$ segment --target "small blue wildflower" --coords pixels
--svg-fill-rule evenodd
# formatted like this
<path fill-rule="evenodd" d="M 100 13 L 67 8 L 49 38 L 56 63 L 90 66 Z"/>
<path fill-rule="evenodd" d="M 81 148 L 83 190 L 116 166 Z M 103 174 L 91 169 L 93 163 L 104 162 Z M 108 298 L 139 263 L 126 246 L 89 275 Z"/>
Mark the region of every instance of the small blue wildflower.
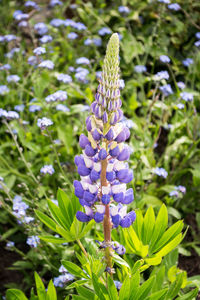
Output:
<path fill-rule="evenodd" d="M 34 29 L 36 30 L 38 34 L 42 36 L 43 35 L 47 33 L 48 31 L 48 27 L 42 22 L 40 22 L 34 25 Z"/>
<path fill-rule="evenodd" d="M 170 84 L 165 84 L 167 85 L 160 86 L 159 88 L 162 93 L 166 96 L 168 96 L 174 93 L 173 92 L 173 91 Z"/>
<path fill-rule="evenodd" d="M 54 204 L 58 206 L 58 200 L 52 199 L 51 200 Z"/>
<path fill-rule="evenodd" d="M 24 223 L 28 224 L 34 221 L 35 220 L 34 217 L 26 216 L 25 215 L 22 221 Z"/>
<path fill-rule="evenodd" d="M 159 59 L 160 59 L 161 62 L 165 63 L 169 63 L 170 62 L 170 58 L 169 57 L 165 55 L 161 55 Z"/>
<path fill-rule="evenodd" d="M 197 32 L 195 35 L 197 39 L 200 39 L 200 32 Z"/>
<path fill-rule="evenodd" d="M 122 283 L 119 281 L 114 280 L 115 288 L 116 286 L 117 290 L 120 290 L 122 286 Z"/>
<path fill-rule="evenodd" d="M 68 273 L 67 269 L 62 265 L 61 266 L 59 269 L 59 272 L 62 273 Z"/>
<path fill-rule="evenodd" d="M 6 118 L 10 120 L 15 119 L 19 119 L 19 114 L 17 112 L 13 111 L 8 111 L 7 114 Z"/>
<path fill-rule="evenodd" d="M 179 4 L 177 3 L 171 3 L 173 4 L 169 4 L 168 7 L 170 10 L 179 11 L 181 8 Z"/>
<path fill-rule="evenodd" d="M 91 63 L 90 62 L 88 58 L 84 57 L 79 57 L 81 58 L 76 59 L 76 63 L 79 64 L 83 64 L 87 65 Z"/>
<path fill-rule="evenodd" d="M 67 28 L 69 26 L 75 28 L 76 21 L 75 23 L 75 21 L 70 19 L 66 19 L 64 22 L 64 24 Z"/>
<path fill-rule="evenodd" d="M 142 65 L 136 65 L 134 68 L 135 72 L 140 73 L 146 72 L 147 70 L 146 66 Z"/>
<path fill-rule="evenodd" d="M 62 101 L 65 101 L 67 98 L 67 92 L 65 91 L 60 90 L 50 95 L 45 98 L 46 102 Z"/>
<path fill-rule="evenodd" d="M 14 10 L 13 16 L 14 20 L 16 18 L 17 14 L 22 14 L 22 11 L 20 10 L 16 10 L 15 12 Z"/>
<path fill-rule="evenodd" d="M 20 112 L 24 111 L 25 105 L 23 104 L 19 105 L 17 105 L 13 108 L 17 111 Z"/>
<path fill-rule="evenodd" d="M 44 35 L 38 40 L 43 44 L 48 43 L 52 41 L 53 40 L 52 36 L 48 35 Z"/>
<path fill-rule="evenodd" d="M 178 103 L 177 106 L 179 109 L 184 109 L 184 104 L 182 103 Z"/>
<path fill-rule="evenodd" d="M 84 45 L 88 46 L 89 45 L 93 44 L 93 39 L 89 38 L 88 38 L 84 41 Z"/>
<path fill-rule="evenodd" d="M 63 6 L 63 2 L 59 0 L 51 0 L 49 5 L 51 6 L 49 7 L 55 7 L 57 5 L 61 6 L 62 4 Z"/>
<path fill-rule="evenodd" d="M 67 106 L 62 104 L 58 104 L 56 107 L 56 109 L 57 111 L 68 112 L 70 111 L 68 107 Z"/>
<path fill-rule="evenodd" d="M 40 109 L 42 108 L 38 105 L 30 105 L 29 107 L 29 111 L 34 113 L 34 112 L 42 110 Z"/>
<path fill-rule="evenodd" d="M 158 2 L 166 4 L 170 4 L 170 0 L 158 0 Z"/>
<path fill-rule="evenodd" d="M 200 40 L 199 40 L 194 43 L 194 44 L 196 47 L 200 47 Z"/>
<path fill-rule="evenodd" d="M 123 79 L 120 79 L 119 82 L 119 87 L 121 90 L 125 87 L 125 83 Z"/>
<path fill-rule="evenodd" d="M 86 77 L 89 73 L 89 71 L 87 69 L 80 67 L 76 69 L 76 71 L 75 78 L 81 82 L 86 83 L 87 83 Z"/>
<path fill-rule="evenodd" d="M 30 56 L 28 59 L 28 64 L 33 66 L 37 64 L 37 57 L 35 56 Z"/>
<path fill-rule="evenodd" d="M 15 245 L 16 244 L 12 241 L 8 241 L 6 245 L 7 248 L 13 248 Z"/>
<path fill-rule="evenodd" d="M 54 69 L 54 63 L 52 61 L 48 60 L 45 60 L 41 62 L 38 66 L 38 67 L 42 68 L 46 68 L 50 70 Z"/>
<path fill-rule="evenodd" d="M 74 22 L 73 27 L 78 30 L 81 31 L 88 29 L 87 28 L 83 23 L 79 22 Z"/>
<path fill-rule="evenodd" d="M 59 276 L 54 278 L 53 281 L 55 287 L 64 287 L 65 284 L 69 281 L 73 280 L 74 278 L 74 276 L 68 273 L 63 274 L 65 275 L 59 275 Z"/>
<path fill-rule="evenodd" d="M 192 62 L 194 62 L 192 58 L 186 58 L 186 59 L 182 61 L 183 65 L 187 67 L 192 64 L 194 63 Z"/>
<path fill-rule="evenodd" d="M 10 84 L 10 82 L 15 82 L 15 83 L 19 81 L 20 79 L 21 78 L 17 75 L 9 75 L 7 76 L 7 80 Z"/>
<path fill-rule="evenodd" d="M 0 117 L 7 117 L 7 111 L 1 108 L 0 109 Z"/>
<path fill-rule="evenodd" d="M 99 38 L 93 38 L 93 43 L 98 47 L 100 47 L 102 44 L 102 40 L 99 36 Z"/>
<path fill-rule="evenodd" d="M 67 36 L 67 38 L 69 38 L 71 40 L 75 40 L 78 36 L 78 34 L 74 32 L 70 32 Z"/>
<path fill-rule="evenodd" d="M 39 237 L 37 236 L 32 236 L 28 237 L 28 238 L 26 242 L 30 247 L 35 248 L 37 247 L 40 241 Z"/>
<path fill-rule="evenodd" d="M 39 55 L 44 54 L 46 53 L 46 49 L 43 47 L 38 47 L 34 49 L 33 52 L 35 55 Z"/>
<path fill-rule="evenodd" d="M 171 191 L 169 194 L 170 197 L 178 197 L 179 195 L 178 191 L 174 190 L 175 191 Z"/>
<path fill-rule="evenodd" d="M 53 123 L 54 122 L 49 119 L 45 117 L 41 118 L 43 119 L 38 119 L 37 121 L 37 125 L 41 130 L 45 130 L 46 128 L 47 127 L 52 125 Z"/>
<path fill-rule="evenodd" d="M 9 35 L 5 35 L 4 38 L 5 41 L 8 42 L 18 39 L 17 38 L 16 36 L 12 34 L 7 34 Z"/>
<path fill-rule="evenodd" d="M 119 13 L 124 14 L 129 14 L 130 13 L 130 9 L 126 6 L 119 6 L 118 9 Z"/>
<path fill-rule="evenodd" d="M 161 177 L 166 178 L 168 176 L 168 172 L 163 168 L 156 167 L 153 171 L 153 173 Z"/>
<path fill-rule="evenodd" d="M 1 66 L 0 65 L 0 70 L 10 70 L 11 68 L 10 64 L 5 64 Z"/>
<path fill-rule="evenodd" d="M 15 20 L 19 21 L 28 19 L 29 15 L 24 13 L 19 13 L 15 15 Z"/>
<path fill-rule="evenodd" d="M 61 73 L 62 74 L 58 74 L 57 77 L 58 81 L 60 81 L 64 83 L 71 83 L 72 81 L 72 79 L 70 75 Z"/>
<path fill-rule="evenodd" d="M 18 25 L 20 27 L 26 28 L 28 26 L 28 22 L 23 20 L 24 21 L 19 22 Z"/>
<path fill-rule="evenodd" d="M 75 9 L 78 7 L 77 4 L 72 4 L 71 3 L 70 8 L 74 10 Z"/>
<path fill-rule="evenodd" d="M 52 165 L 46 165 L 44 166 L 40 169 L 40 173 L 45 174 L 53 175 L 55 172 L 55 171 Z"/>
<path fill-rule="evenodd" d="M 180 93 L 181 100 L 182 99 L 187 102 L 188 101 L 192 101 L 193 99 L 193 94 L 188 92 L 184 92 Z"/>
<path fill-rule="evenodd" d="M 177 87 L 178 85 L 179 89 L 183 90 L 185 87 L 185 83 L 183 82 L 177 82 Z"/>
<path fill-rule="evenodd" d="M 33 1 L 26 1 L 24 5 L 26 7 L 31 7 L 37 10 L 39 9 L 39 6 Z"/>
<path fill-rule="evenodd" d="M 9 88 L 5 85 L 0 85 L 0 95 L 4 95 L 8 93 L 9 92 Z"/>
<path fill-rule="evenodd" d="M 64 20 L 60 19 L 52 19 L 50 23 L 51 26 L 55 27 L 59 27 L 63 25 L 64 25 Z"/>
<path fill-rule="evenodd" d="M 4 56 L 10 59 L 14 56 L 15 53 L 19 53 L 20 49 L 21 48 L 13 47 L 15 48 L 11 49 L 12 50 L 4 55 Z"/>
<path fill-rule="evenodd" d="M 68 68 L 69 72 L 74 72 L 75 70 L 76 69 L 72 66 L 71 66 Z"/>
<path fill-rule="evenodd" d="M 157 72 L 154 76 L 154 79 L 157 81 L 164 80 L 162 79 L 168 80 L 169 78 L 169 73 L 166 71 L 159 71 L 161 72 Z"/>
<path fill-rule="evenodd" d="M 88 105 L 82 105 L 81 112 L 89 111 L 90 110 L 90 106 Z"/>
<path fill-rule="evenodd" d="M 180 185 L 175 188 L 181 192 L 181 193 L 185 194 L 186 192 L 186 187 L 181 185 Z"/>
<path fill-rule="evenodd" d="M 112 32 L 109 28 L 105 27 L 101 28 L 98 32 L 100 36 L 104 36 L 105 35 L 113 33 Z"/>

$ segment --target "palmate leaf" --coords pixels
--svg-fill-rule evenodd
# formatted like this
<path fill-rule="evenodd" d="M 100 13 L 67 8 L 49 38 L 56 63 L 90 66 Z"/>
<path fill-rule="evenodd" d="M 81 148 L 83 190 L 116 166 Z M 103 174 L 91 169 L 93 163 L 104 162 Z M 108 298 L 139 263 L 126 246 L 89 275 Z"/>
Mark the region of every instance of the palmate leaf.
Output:
<path fill-rule="evenodd" d="M 126 247 L 127 253 L 134 253 L 142 257 L 147 265 L 141 266 L 142 270 L 146 269 L 149 265 L 157 265 L 161 263 L 163 257 L 176 248 L 178 244 L 182 241 L 183 237 L 182 231 L 183 227 L 183 220 L 178 221 L 173 225 L 167 229 L 168 219 L 168 214 L 166 206 L 163 204 L 158 213 L 157 218 L 155 216 L 153 208 L 149 207 L 144 217 L 143 216 L 141 211 L 139 209 L 136 213 L 137 215 L 135 223 L 131 227 L 121 230 L 122 238 L 124 242 L 124 246 Z"/>
<path fill-rule="evenodd" d="M 87 224 L 80 222 L 76 219 L 76 213 L 80 206 L 78 199 L 73 195 L 71 200 L 63 190 L 59 189 L 57 194 L 58 200 L 58 206 L 52 202 L 53 201 L 48 200 L 48 205 L 52 218 L 51 218 L 39 210 L 34 210 L 39 219 L 48 227 L 55 232 L 61 235 L 64 239 L 59 241 L 58 239 L 48 236 L 40 236 L 45 241 L 54 243 L 71 242 L 80 239 L 85 236 L 86 233 L 90 230 L 94 223 L 93 219 Z"/>

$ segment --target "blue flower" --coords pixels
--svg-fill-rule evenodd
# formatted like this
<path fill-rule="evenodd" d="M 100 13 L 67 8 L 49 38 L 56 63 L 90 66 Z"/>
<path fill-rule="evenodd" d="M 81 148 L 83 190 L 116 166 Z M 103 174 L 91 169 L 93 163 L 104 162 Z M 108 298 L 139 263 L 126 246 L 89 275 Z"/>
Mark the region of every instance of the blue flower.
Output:
<path fill-rule="evenodd" d="M 20 79 L 21 78 L 17 75 L 9 75 L 7 76 L 7 80 L 10 84 L 10 82 L 15 82 L 15 83 L 19 81 Z"/>
<path fill-rule="evenodd" d="M 46 49 L 43 47 L 38 47 L 34 49 L 33 52 L 35 55 L 39 55 L 44 54 L 46 53 Z"/>
<path fill-rule="evenodd" d="M 58 74 L 57 77 L 58 81 L 60 81 L 64 83 L 71 83 L 72 81 L 72 79 L 70 75 L 61 73 L 62 74 Z"/>
<path fill-rule="evenodd" d="M 27 243 L 30 247 L 35 248 L 37 247 L 40 241 L 39 237 L 37 236 L 32 236 L 28 237 L 26 244 Z"/>
<path fill-rule="evenodd" d="M 197 32 L 195 35 L 197 39 L 200 39 L 200 32 Z"/>
<path fill-rule="evenodd" d="M 70 32 L 67 36 L 69 39 L 73 40 L 77 38 L 78 36 L 78 34 L 74 32 Z"/>
<path fill-rule="evenodd" d="M 161 62 L 165 63 L 169 63 L 170 62 L 170 58 L 169 57 L 165 55 L 161 55 L 159 59 L 160 59 Z"/>
<path fill-rule="evenodd" d="M 83 23 L 79 22 L 74 22 L 73 26 L 71 26 L 80 31 L 82 31 L 87 29 L 87 28 Z"/>
<path fill-rule="evenodd" d="M 185 194 L 186 192 L 186 187 L 181 185 L 180 185 L 175 188 L 181 192 L 181 193 Z"/>
<path fill-rule="evenodd" d="M 142 65 L 136 65 L 134 68 L 135 72 L 140 73 L 146 72 L 147 70 L 146 66 Z"/>
<path fill-rule="evenodd" d="M 20 12 L 16 14 L 15 13 L 15 18 L 14 16 L 15 20 L 20 21 L 26 19 L 28 19 L 29 15 L 24 13 L 20 13 Z"/>
<path fill-rule="evenodd" d="M 157 72 L 154 76 L 154 80 L 159 81 L 164 79 L 167 80 L 169 79 L 169 73 L 166 71 L 159 71 L 161 72 Z"/>
<path fill-rule="evenodd" d="M 169 194 L 170 197 L 178 197 L 179 195 L 178 191 L 174 190 L 175 191 L 171 191 Z"/>
<path fill-rule="evenodd" d="M 158 0 L 158 2 L 166 4 L 169 4 L 170 2 L 170 0 Z"/>
<path fill-rule="evenodd" d="M 84 57 L 79 57 L 81 58 L 76 59 L 76 63 L 79 64 L 86 64 L 86 65 L 90 64 L 90 62 L 88 58 Z"/>
<path fill-rule="evenodd" d="M 169 4 L 168 7 L 170 10 L 179 11 L 181 8 L 179 4 L 177 3 L 171 3 L 173 4 Z"/>
<path fill-rule="evenodd" d="M 119 6 L 118 9 L 119 13 L 125 14 L 129 14 L 130 13 L 130 9 L 126 6 Z"/>
<path fill-rule="evenodd" d="M 199 40 L 194 43 L 194 44 L 196 47 L 200 47 L 200 40 Z"/>
<path fill-rule="evenodd" d="M 115 288 L 116 286 L 117 290 L 120 290 L 122 286 L 122 283 L 119 281 L 114 280 Z"/>
<path fill-rule="evenodd" d="M 100 47 L 102 44 L 102 39 L 100 38 L 93 38 L 93 43 L 98 47 Z"/>
<path fill-rule="evenodd" d="M 109 34 L 111 34 L 112 33 L 110 29 L 106 27 L 101 28 L 98 32 L 99 34 L 99 35 L 103 36 Z"/>
<path fill-rule="evenodd" d="M 13 248 L 15 245 L 16 244 L 12 241 L 8 241 L 6 244 L 6 247 L 9 248 Z"/>
<path fill-rule="evenodd" d="M 184 109 L 184 104 L 182 103 L 178 103 L 177 106 L 179 109 Z"/>
<path fill-rule="evenodd" d="M 67 106 L 62 104 L 58 104 L 56 107 L 56 109 L 57 111 L 68 112 L 70 111 L 68 107 Z"/>
<path fill-rule="evenodd" d="M 0 95 L 4 95 L 8 93 L 10 91 L 8 87 L 5 85 L 0 85 Z"/>
<path fill-rule="evenodd" d="M 0 65 L 0 70 L 10 70 L 11 68 L 10 64 L 5 64 L 1 66 Z"/>
<path fill-rule="evenodd" d="M 50 70 L 54 69 L 54 63 L 52 61 L 48 60 L 45 60 L 41 62 L 38 66 L 40 68 L 46 68 Z"/>
<path fill-rule="evenodd" d="M 41 109 L 42 108 L 38 105 L 30 105 L 29 107 L 29 111 L 32 112 L 40 111 Z"/>
<path fill-rule="evenodd" d="M 35 56 L 30 56 L 28 59 L 28 64 L 33 66 L 37 64 L 37 57 Z"/>
<path fill-rule="evenodd" d="M 52 36 L 48 35 L 44 35 L 38 40 L 43 44 L 48 43 L 52 41 L 53 40 Z"/>
<path fill-rule="evenodd" d="M 53 123 L 51 120 L 45 117 L 41 118 L 43 119 L 38 119 L 37 122 L 37 126 L 40 127 L 41 130 L 45 130 L 46 128 L 47 127 L 52 125 Z"/>
<path fill-rule="evenodd" d="M 48 31 L 48 27 L 42 22 L 40 22 L 34 25 L 34 29 L 36 30 L 39 35 L 43 35 L 47 33 Z"/>
<path fill-rule="evenodd" d="M 168 96 L 174 93 L 173 92 L 173 91 L 170 84 L 165 84 L 167 85 L 164 85 L 160 87 L 159 88 L 162 93 L 166 96 Z"/>
<path fill-rule="evenodd" d="M 182 61 L 183 65 L 187 67 L 192 64 L 194 63 L 192 62 L 194 62 L 192 58 L 186 58 L 186 59 Z"/>
<path fill-rule="evenodd" d="M 63 5 L 63 2 L 59 0 L 51 0 L 49 5 L 51 6 L 49 7 L 55 7 L 56 5 L 61 6 Z"/>
<path fill-rule="evenodd" d="M 28 26 L 28 22 L 26 21 L 22 21 L 18 23 L 19 28 L 20 27 L 23 27 L 24 28 Z"/>
<path fill-rule="evenodd" d="M 31 7 L 37 10 L 39 9 L 39 6 L 33 1 L 28 0 L 28 1 L 25 2 L 24 6 L 27 7 Z"/>
<path fill-rule="evenodd" d="M 51 26 L 55 27 L 59 27 L 63 25 L 64 25 L 64 20 L 60 19 L 52 19 L 50 23 Z"/>
<path fill-rule="evenodd" d="M 157 175 L 161 177 L 166 178 L 168 176 L 168 172 L 163 168 L 156 167 L 152 172 Z"/>
<path fill-rule="evenodd" d="M 179 89 L 183 90 L 185 87 L 185 83 L 183 82 L 177 82 L 177 87 L 178 85 Z"/>
<path fill-rule="evenodd" d="M 182 99 L 185 101 L 192 101 L 193 99 L 193 94 L 188 92 L 184 92 L 180 93 L 181 100 Z"/>
<path fill-rule="evenodd" d="M 60 288 L 64 287 L 67 282 L 73 280 L 74 278 L 74 276 L 73 275 L 69 273 L 64 273 L 66 274 L 60 275 L 59 276 L 54 278 L 53 281 L 55 287 L 62 287 Z"/>
<path fill-rule="evenodd" d="M 65 91 L 60 90 L 50 95 L 45 98 L 46 102 L 62 101 L 65 101 L 67 98 L 67 92 Z"/>
<path fill-rule="evenodd" d="M 15 110 L 20 112 L 24 111 L 25 105 L 23 104 L 19 105 L 16 105 L 14 108 Z"/>
<path fill-rule="evenodd" d="M 52 165 L 46 165 L 44 166 L 40 169 L 40 173 L 45 174 L 53 175 L 55 172 L 55 171 Z"/>
<path fill-rule="evenodd" d="M 80 81 L 84 83 L 87 83 L 86 77 L 89 73 L 89 71 L 87 69 L 80 67 L 76 69 L 76 71 L 75 78 Z"/>

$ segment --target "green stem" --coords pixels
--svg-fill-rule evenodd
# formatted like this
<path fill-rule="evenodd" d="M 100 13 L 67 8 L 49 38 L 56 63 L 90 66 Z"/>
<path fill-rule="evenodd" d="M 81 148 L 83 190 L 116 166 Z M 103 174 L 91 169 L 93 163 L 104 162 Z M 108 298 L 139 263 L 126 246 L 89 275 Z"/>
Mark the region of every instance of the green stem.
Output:
<path fill-rule="evenodd" d="M 88 257 L 88 254 L 85 249 L 83 245 L 80 240 L 81 239 L 77 239 L 77 242 L 83 252 L 86 257 Z"/>

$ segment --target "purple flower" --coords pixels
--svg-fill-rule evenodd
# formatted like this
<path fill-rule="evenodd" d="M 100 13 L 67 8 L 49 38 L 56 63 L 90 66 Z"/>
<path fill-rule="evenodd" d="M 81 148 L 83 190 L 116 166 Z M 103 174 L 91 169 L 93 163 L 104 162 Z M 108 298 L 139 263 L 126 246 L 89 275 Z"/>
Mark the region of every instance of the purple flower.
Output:
<path fill-rule="evenodd" d="M 169 193 L 170 198 L 171 197 L 178 197 L 179 195 L 178 191 L 175 190 Z"/>
<path fill-rule="evenodd" d="M 31 65 L 36 65 L 37 63 L 37 57 L 35 56 L 30 56 L 28 59 L 28 64 Z"/>
<path fill-rule="evenodd" d="M 41 62 L 38 66 L 40 68 L 45 68 L 50 70 L 54 69 L 54 63 L 51 61 L 49 60 L 45 60 Z"/>
<path fill-rule="evenodd" d="M 62 104 L 58 104 L 56 107 L 56 109 L 57 111 L 68 112 L 70 111 L 68 107 L 67 106 Z"/>
<path fill-rule="evenodd" d="M 8 93 L 10 91 L 8 87 L 5 85 L 0 85 L 0 95 L 4 95 Z"/>
<path fill-rule="evenodd" d="M 156 167 L 153 171 L 153 173 L 161 177 L 166 178 L 168 176 L 168 172 L 163 168 Z"/>
<path fill-rule="evenodd" d="M 55 172 L 55 171 L 52 165 L 46 165 L 44 166 L 40 169 L 40 173 L 45 174 L 53 175 Z"/>
<path fill-rule="evenodd" d="M 181 100 L 182 99 L 187 102 L 188 101 L 192 101 L 193 99 L 193 94 L 188 92 L 184 92 L 180 93 Z"/>
<path fill-rule="evenodd" d="M 168 7 L 170 10 L 179 11 L 181 8 L 179 4 L 177 3 L 171 3 L 173 4 L 169 4 Z"/>
<path fill-rule="evenodd" d="M 52 21 L 51 19 L 50 25 L 54 27 L 59 27 L 63 25 L 64 25 L 64 20 L 60 19 L 53 19 Z"/>
<path fill-rule="evenodd" d="M 37 10 L 39 9 L 39 6 L 33 1 L 29 1 L 31 0 L 27 1 L 26 1 L 24 5 L 26 7 L 31 7 Z"/>
<path fill-rule="evenodd" d="M 189 67 L 192 63 L 193 65 L 193 61 L 194 62 L 192 58 L 186 58 L 186 59 L 182 61 L 183 65 L 187 67 Z"/>
<path fill-rule="evenodd" d="M 20 79 L 21 78 L 17 75 L 9 75 L 7 76 L 7 80 L 10 84 L 10 82 L 15 82 L 15 83 L 19 81 Z"/>
<path fill-rule="evenodd" d="M 177 106 L 179 109 L 184 109 L 184 104 L 182 103 L 178 103 Z"/>
<path fill-rule="evenodd" d="M 69 38 L 71 40 L 75 40 L 78 36 L 79 35 L 74 32 L 70 32 L 67 36 L 67 38 Z"/>
<path fill-rule="evenodd" d="M 134 68 L 135 72 L 138 73 L 142 73 L 147 71 L 147 70 L 146 66 L 142 65 L 136 65 Z"/>
<path fill-rule="evenodd" d="M 102 36 L 109 34 L 111 34 L 111 30 L 109 28 L 105 27 L 101 28 L 98 32 L 98 33 L 101 37 Z"/>
<path fill-rule="evenodd" d="M 40 111 L 41 110 L 41 106 L 37 105 L 30 105 L 29 107 L 29 111 L 32 112 Z"/>
<path fill-rule="evenodd" d="M 163 96 L 168 96 L 174 93 L 173 92 L 173 91 L 170 84 L 166 84 L 166 85 L 159 87 L 160 91 L 165 95 Z"/>
<path fill-rule="evenodd" d="M 177 87 L 178 85 L 179 89 L 183 90 L 185 87 L 185 83 L 183 82 L 177 82 Z"/>
<path fill-rule="evenodd" d="M 42 36 L 43 35 L 47 33 L 48 31 L 48 27 L 43 23 L 41 22 L 34 25 L 35 32 L 36 30 L 38 34 Z"/>
<path fill-rule="evenodd" d="M 181 193 L 185 194 L 186 192 L 186 187 L 185 187 L 181 185 L 180 185 L 175 188 L 181 192 Z"/>
<path fill-rule="evenodd" d="M 43 47 L 38 47 L 34 49 L 33 52 L 35 55 L 39 55 L 44 54 L 46 53 L 46 49 Z"/>
<path fill-rule="evenodd" d="M 199 40 L 194 43 L 194 44 L 196 47 L 200 47 L 200 40 Z"/>
<path fill-rule="evenodd" d="M 124 14 L 129 14 L 130 13 L 130 9 L 126 6 L 119 6 L 118 9 L 119 13 Z"/>
<path fill-rule="evenodd" d="M 200 39 L 200 32 L 197 32 L 195 35 L 197 39 Z"/>
<path fill-rule="evenodd" d="M 117 290 L 120 290 L 122 286 L 122 283 L 119 281 L 114 280 L 115 288 L 116 286 Z"/>
<path fill-rule="evenodd" d="M 64 83 L 71 83 L 72 81 L 72 79 L 70 75 L 61 73 L 62 74 L 58 74 L 57 77 L 58 81 L 60 81 Z"/>
<path fill-rule="evenodd" d="M 164 79 L 167 80 L 169 79 L 169 73 L 166 71 L 159 71 L 161 72 L 157 72 L 154 76 L 154 80 L 159 81 Z"/>
<path fill-rule="evenodd" d="M 77 59 L 76 58 L 76 63 L 79 64 L 87 64 L 85 65 L 90 64 L 89 58 L 88 60 L 86 57 L 81 57 Z"/>
<path fill-rule="evenodd" d="M 39 237 L 37 236 L 32 236 L 28 237 L 26 244 L 27 243 L 30 247 L 35 248 L 37 247 L 40 241 Z"/>
<path fill-rule="evenodd" d="M 48 35 L 44 35 L 38 40 L 43 44 L 45 44 L 51 42 L 53 40 L 52 36 Z"/>
<path fill-rule="evenodd" d="M 49 7 L 55 7 L 56 5 L 61 6 L 63 5 L 63 2 L 59 0 L 51 0 L 49 5 L 51 6 Z"/>
<path fill-rule="evenodd" d="M 9 248 L 13 248 L 15 245 L 16 244 L 12 241 L 8 241 L 6 244 L 6 247 Z"/>
<path fill-rule="evenodd" d="M 5 64 L 1 66 L 0 65 L 0 70 L 10 70 L 11 68 L 10 64 Z"/>
<path fill-rule="evenodd" d="M 170 0 L 158 0 L 158 2 L 166 4 L 169 4 L 170 2 Z"/>
<path fill-rule="evenodd" d="M 165 55 L 161 55 L 159 59 L 160 59 L 161 62 L 165 63 L 169 63 L 170 62 L 170 58 L 169 57 Z"/>
<path fill-rule="evenodd" d="M 49 102 L 61 101 L 65 101 L 67 98 L 67 92 L 65 91 L 60 90 L 50 95 L 45 98 L 46 102 L 50 103 Z"/>
<path fill-rule="evenodd" d="M 23 104 L 19 105 L 17 105 L 13 108 L 17 111 L 20 112 L 24 111 L 25 105 Z"/>
<path fill-rule="evenodd" d="M 37 122 L 37 126 L 40 127 L 41 130 L 45 130 L 46 128 L 47 127 L 52 125 L 53 123 L 51 120 L 45 117 L 41 118 L 43 119 L 38 119 Z"/>

